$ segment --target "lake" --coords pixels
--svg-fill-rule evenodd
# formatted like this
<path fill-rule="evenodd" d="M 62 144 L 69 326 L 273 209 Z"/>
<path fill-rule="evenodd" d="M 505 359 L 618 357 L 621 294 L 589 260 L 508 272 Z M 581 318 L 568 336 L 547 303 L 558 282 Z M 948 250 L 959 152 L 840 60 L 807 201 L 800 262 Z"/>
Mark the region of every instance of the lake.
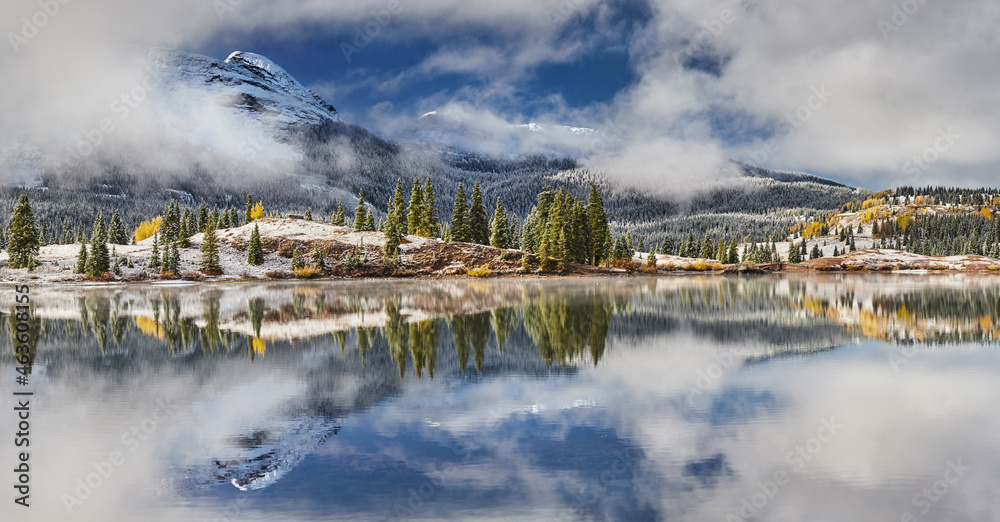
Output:
<path fill-rule="evenodd" d="M 598 278 L 32 287 L 30 384 L 15 384 L 13 287 L 4 287 L 2 411 L 3 520 L 365 520 L 996 521 L 1000 515 L 1000 278 L 957 274 L 783 275 L 743 278 L 712 276 L 602 279 Z M 30 509 L 15 504 L 18 419 L 14 391 L 30 395 Z"/>

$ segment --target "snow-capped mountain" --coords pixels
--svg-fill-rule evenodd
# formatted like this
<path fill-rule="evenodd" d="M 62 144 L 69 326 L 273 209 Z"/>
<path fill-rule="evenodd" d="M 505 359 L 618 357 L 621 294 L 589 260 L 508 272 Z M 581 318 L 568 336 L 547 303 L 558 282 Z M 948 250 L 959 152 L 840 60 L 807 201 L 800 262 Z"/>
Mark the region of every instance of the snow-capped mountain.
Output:
<path fill-rule="evenodd" d="M 278 126 L 290 129 L 306 125 L 320 125 L 340 120 L 336 109 L 312 91 L 306 88 L 282 68 L 269 59 L 259 54 L 237 51 L 223 61 L 200 55 L 171 49 L 156 48 L 150 51 L 150 61 L 164 85 L 164 96 L 176 103 L 207 102 L 259 120 L 266 118 Z M 189 95 L 195 99 L 183 99 Z"/>

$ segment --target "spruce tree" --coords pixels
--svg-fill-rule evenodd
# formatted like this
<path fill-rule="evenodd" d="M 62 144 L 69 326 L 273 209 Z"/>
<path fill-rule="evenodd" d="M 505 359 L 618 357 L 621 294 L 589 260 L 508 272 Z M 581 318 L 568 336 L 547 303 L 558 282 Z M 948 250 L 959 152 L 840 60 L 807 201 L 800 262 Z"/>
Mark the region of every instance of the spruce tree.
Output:
<path fill-rule="evenodd" d="M 307 209 L 304 216 L 304 219 L 308 221 L 312 221 L 313 217 L 311 207 L 307 207 Z"/>
<path fill-rule="evenodd" d="M 292 255 L 291 266 L 293 270 L 302 270 L 305 266 L 305 262 L 302 254 L 300 249 L 297 245 L 294 250 Z"/>
<path fill-rule="evenodd" d="M 363 189 L 359 191 L 354 221 L 355 230 L 360 232 L 366 230 L 367 221 L 363 193 Z"/>
<path fill-rule="evenodd" d="M 469 211 L 468 224 L 470 236 L 470 242 L 483 245 L 488 245 L 490 233 L 489 228 L 489 223 L 484 203 L 479 181 L 476 181 L 473 190 Z"/>
<path fill-rule="evenodd" d="M 171 268 L 172 267 L 171 260 L 171 249 L 169 244 L 165 244 L 163 251 L 162 262 L 160 265 L 160 275 L 163 276 L 174 273 Z"/>
<path fill-rule="evenodd" d="M 207 274 L 222 274 L 222 269 L 219 258 L 217 237 L 214 222 L 210 221 L 208 228 L 204 235 L 203 242 L 201 248 L 202 257 L 201 264 L 201 270 Z"/>
<path fill-rule="evenodd" d="M 38 254 L 40 246 L 39 232 L 30 203 L 26 194 L 22 192 L 10 218 L 7 230 L 7 249 L 9 256 L 9 267 L 14 268 L 29 268 L 33 266 L 35 258 Z"/>
<path fill-rule="evenodd" d="M 510 247 L 508 248 L 521 249 L 521 236 L 517 216 L 512 213 L 509 216 L 508 230 L 507 234 Z"/>
<path fill-rule="evenodd" d="M 81 248 L 77 258 L 76 273 L 81 274 L 86 273 L 87 258 L 88 258 L 87 250 L 87 246 L 86 242 L 81 242 Z"/>
<path fill-rule="evenodd" d="M 377 226 L 373 212 L 370 208 L 367 211 L 366 216 L 364 221 L 364 225 L 363 230 L 368 231 L 373 231 L 377 230 Z"/>
<path fill-rule="evenodd" d="M 108 241 L 113 244 L 118 245 L 128 245 L 128 234 L 121 219 L 119 212 L 116 210 L 110 223 L 108 235 Z"/>
<path fill-rule="evenodd" d="M 197 230 L 202 233 L 206 231 L 208 219 L 209 218 L 207 209 L 206 204 L 204 200 L 202 200 L 199 207 L 197 221 Z M 249 208 L 247 212 L 249 213 Z"/>
<path fill-rule="evenodd" d="M 312 251 L 311 257 L 315 264 L 318 269 L 324 270 L 326 269 L 325 260 L 323 253 L 318 246 L 314 246 L 313 253 Z"/>
<path fill-rule="evenodd" d="M 398 259 L 399 251 L 399 245 L 408 225 L 405 221 L 403 209 L 404 205 L 403 189 L 401 180 L 397 179 L 395 192 L 388 205 L 387 214 L 387 219 L 385 223 L 384 232 L 386 236 L 386 243 L 384 249 L 384 258 L 386 262 L 394 261 Z"/>
<path fill-rule="evenodd" d="M 60 241 L 61 244 L 70 244 L 74 243 L 72 225 L 68 217 L 63 222 L 62 234 Z"/>
<path fill-rule="evenodd" d="M 418 178 L 414 178 L 407 214 L 407 229 L 409 234 L 414 235 L 421 235 L 421 229 L 424 220 L 423 213 L 425 209 L 423 199 L 423 191 Z"/>
<path fill-rule="evenodd" d="M 609 234 L 609 227 L 607 215 L 605 210 L 602 196 L 598 190 L 596 185 L 592 184 L 590 194 L 588 198 L 587 213 L 588 219 L 591 250 L 589 256 L 593 265 L 598 265 L 601 259 L 603 247 Z M 669 237 L 664 240 L 665 244 Z M 666 254 L 670 252 L 660 252 Z"/>
<path fill-rule="evenodd" d="M 553 200 L 549 213 L 548 225 L 545 233 L 548 240 L 548 249 L 547 256 L 560 260 L 560 268 L 565 268 L 562 266 L 566 257 L 566 240 L 565 229 L 567 225 L 566 206 L 566 198 L 561 188 Z"/>
<path fill-rule="evenodd" d="M 87 274 L 94 277 L 98 277 L 110 271 L 110 260 L 107 245 L 107 232 L 105 228 L 102 213 L 99 211 L 91 234 L 91 240 L 90 251 L 87 262 L 86 270 Z"/>
<path fill-rule="evenodd" d="M 463 185 L 460 181 L 456 194 L 452 216 L 451 229 L 452 240 L 458 242 L 470 242 L 471 236 L 468 220 L 468 203 Z"/>
<path fill-rule="evenodd" d="M 664 238 L 660 245 L 659 252 L 662 255 L 673 255 L 674 246 L 673 245 L 673 239 L 668 235 L 664 237 Z"/>
<path fill-rule="evenodd" d="M 336 213 L 332 215 L 331 224 L 337 226 L 345 226 L 345 218 L 343 206 L 341 201 L 338 201 L 338 205 Z"/>
<path fill-rule="evenodd" d="M 170 252 L 170 268 L 172 273 L 176 274 L 180 274 L 180 257 L 179 248 L 177 242 L 175 242 L 171 245 Z"/>
<path fill-rule="evenodd" d="M 159 268 L 161 264 L 159 247 L 158 242 L 158 233 L 154 233 L 154 239 L 152 247 L 151 259 L 148 265 L 149 268 Z"/>
<path fill-rule="evenodd" d="M 187 248 L 190 246 L 190 242 L 189 238 L 194 234 L 193 229 L 195 227 L 195 223 L 193 223 L 194 218 L 189 209 L 185 207 L 180 223 L 180 227 L 178 241 L 180 247 Z"/>
<path fill-rule="evenodd" d="M 252 216 L 253 206 L 253 202 L 252 195 L 248 192 L 246 199 L 245 205 L 244 222 L 249 223 L 253 220 Z M 206 226 L 202 231 L 203 232 L 207 231 L 207 223 Z"/>
<path fill-rule="evenodd" d="M 508 234 L 508 219 L 505 211 L 502 206 L 500 197 L 498 196 L 494 213 L 490 226 L 490 245 L 497 248 L 510 248 L 511 246 Z"/>
<path fill-rule="evenodd" d="M 252 232 L 248 247 L 247 261 L 250 265 L 257 266 L 261 265 L 264 261 L 261 239 L 260 238 L 258 225 L 256 223 Z"/>
<path fill-rule="evenodd" d="M 437 202 L 437 197 L 429 175 L 425 181 L 424 189 L 422 194 L 423 198 L 423 209 L 421 213 L 420 235 L 426 237 L 438 237 L 440 226 L 438 217 Z"/>

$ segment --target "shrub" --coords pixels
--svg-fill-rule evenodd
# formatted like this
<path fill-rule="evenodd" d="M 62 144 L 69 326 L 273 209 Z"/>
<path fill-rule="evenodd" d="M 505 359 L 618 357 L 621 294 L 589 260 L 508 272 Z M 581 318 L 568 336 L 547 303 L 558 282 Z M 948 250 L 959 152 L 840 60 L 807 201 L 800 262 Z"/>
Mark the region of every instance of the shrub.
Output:
<path fill-rule="evenodd" d="M 468 270 L 467 273 L 470 276 L 478 278 L 484 278 L 489 277 L 493 275 L 493 271 L 486 265 L 484 265 Z"/>
<path fill-rule="evenodd" d="M 314 266 L 306 266 L 301 268 L 297 268 L 293 270 L 295 277 L 303 279 L 307 279 L 320 277 L 324 275 L 324 271 L 318 267 Z"/>
<path fill-rule="evenodd" d="M 282 270 L 273 270 L 265 273 L 264 277 L 268 279 L 289 279 L 295 276 L 294 274 L 288 271 Z"/>
<path fill-rule="evenodd" d="M 648 274 L 654 274 L 658 273 L 658 271 L 655 265 L 652 265 L 647 263 L 647 264 L 642 265 L 639 269 L 640 272 Z"/>

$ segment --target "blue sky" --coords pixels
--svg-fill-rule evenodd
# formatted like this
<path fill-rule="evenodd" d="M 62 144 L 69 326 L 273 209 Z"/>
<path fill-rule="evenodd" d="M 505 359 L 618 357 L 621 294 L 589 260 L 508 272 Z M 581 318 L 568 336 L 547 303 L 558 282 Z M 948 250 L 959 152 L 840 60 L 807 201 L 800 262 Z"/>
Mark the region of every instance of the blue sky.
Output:
<path fill-rule="evenodd" d="M 553 37 L 563 43 L 593 39 L 582 52 L 558 61 L 538 63 L 522 71 L 418 71 L 426 60 L 440 50 L 474 47 L 504 48 L 506 35 L 502 31 L 484 27 L 460 27 L 450 31 L 431 34 L 403 30 L 391 20 L 368 45 L 346 58 L 341 44 L 353 45 L 358 27 L 329 27 L 322 24 L 302 24 L 291 34 L 264 29 L 234 36 L 227 34 L 199 46 L 195 52 L 222 59 L 234 50 L 255 52 L 267 56 L 283 67 L 303 84 L 317 91 L 336 107 L 347 120 L 364 125 L 378 126 L 367 116 L 372 107 L 389 102 L 401 117 L 415 117 L 437 108 L 436 103 L 463 97 L 463 90 L 491 90 L 495 83 L 505 84 L 504 96 L 491 97 L 490 104 L 495 111 L 526 119 L 520 124 L 559 109 L 574 111 L 612 103 L 616 95 L 633 85 L 638 78 L 629 63 L 628 45 L 636 29 L 648 23 L 650 14 L 643 2 L 628 1 L 616 4 L 604 20 L 598 21 L 593 14 L 583 13 L 570 19 Z M 599 33 L 598 24 L 615 26 L 619 31 Z M 565 121 L 566 125 L 585 126 L 593 124 L 585 121 Z M 473 101 L 474 96 L 465 95 L 465 101 Z"/>
<path fill-rule="evenodd" d="M 57 134 L 92 124 L 108 114 L 107 104 L 135 81 L 149 47 L 170 47 L 223 58 L 236 49 L 266 55 L 337 107 L 346 120 L 392 136 L 425 111 L 443 110 L 488 135 L 528 121 L 596 128 L 607 145 L 587 154 L 587 164 L 629 181 L 682 188 L 694 180 L 712 179 L 729 158 L 773 168 L 817 173 L 851 184 L 875 188 L 903 185 L 996 185 L 1000 164 L 1000 89 L 1000 68 L 990 67 L 1000 53 L 1000 3 L 965 0 L 920 3 L 915 0 L 620 0 L 303 0 L 266 2 L 262 0 L 178 0 L 160 3 L 90 0 L 65 4 L 51 19 L 32 2 L 6 2 L 0 5 L 0 27 L 7 27 L 9 48 L 0 53 L 0 67 L 10 79 L 0 100 L 0 138 L 28 133 Z M 347 63 L 340 46 L 371 26 L 378 34 Z M 25 33 L 21 23 L 37 15 L 48 21 L 21 44 L 9 36 Z"/>

